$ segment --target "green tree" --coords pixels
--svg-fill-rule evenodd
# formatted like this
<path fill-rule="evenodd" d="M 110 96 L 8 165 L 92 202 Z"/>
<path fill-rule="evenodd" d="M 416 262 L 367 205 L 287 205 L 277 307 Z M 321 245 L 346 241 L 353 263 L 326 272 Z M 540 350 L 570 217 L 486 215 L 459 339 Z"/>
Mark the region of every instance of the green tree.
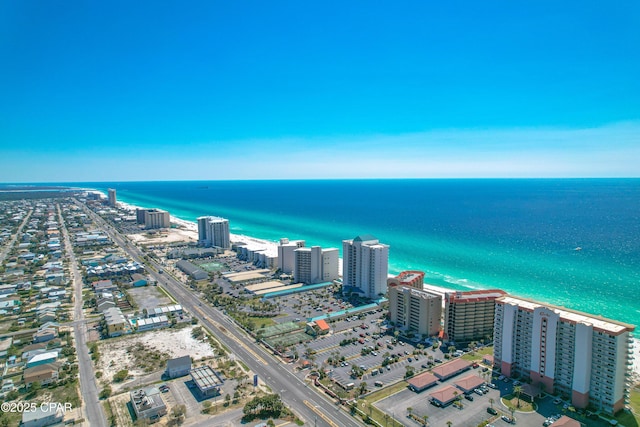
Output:
<path fill-rule="evenodd" d="M 106 399 L 111 396 L 112 391 L 110 387 L 108 386 L 106 386 L 100 391 L 99 396 L 100 399 Z"/>
<path fill-rule="evenodd" d="M 494 405 L 495 401 L 493 398 L 489 398 L 490 407 L 493 408 L 493 403 Z"/>
<path fill-rule="evenodd" d="M 367 386 L 366 382 L 361 382 L 358 388 L 358 395 L 363 395 L 367 390 Z"/>
<path fill-rule="evenodd" d="M 520 396 L 523 390 L 522 386 L 518 385 L 513 387 L 513 392 L 516 396 L 517 398 L 517 407 L 520 408 Z"/>
<path fill-rule="evenodd" d="M 128 370 L 124 369 L 126 370 L 121 370 L 116 373 L 113 378 L 113 380 L 115 383 L 119 383 L 125 380 L 128 376 L 129 375 Z"/>

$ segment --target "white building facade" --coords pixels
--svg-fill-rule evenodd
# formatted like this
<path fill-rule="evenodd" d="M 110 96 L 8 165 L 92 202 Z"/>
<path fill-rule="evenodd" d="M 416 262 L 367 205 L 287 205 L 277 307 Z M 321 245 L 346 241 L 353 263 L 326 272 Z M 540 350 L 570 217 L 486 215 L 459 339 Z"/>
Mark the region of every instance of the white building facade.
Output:
<path fill-rule="evenodd" d="M 225 249 L 231 249 L 229 222 L 228 220 L 220 217 L 210 216 L 206 216 L 204 217 L 199 217 L 197 221 L 198 225 L 198 243 L 204 246 L 211 247 L 217 247 Z"/>
<path fill-rule="evenodd" d="M 294 270 L 295 262 L 295 255 L 294 251 L 299 248 L 305 247 L 305 240 L 298 240 L 290 241 L 286 238 L 281 238 L 278 247 L 278 269 L 287 274 L 292 274 Z"/>
<path fill-rule="evenodd" d="M 494 332 L 494 360 L 506 376 L 518 375 L 530 378 L 533 384 L 541 384 L 547 393 L 560 392 L 568 396 L 575 407 L 584 408 L 590 405 L 598 409 L 612 414 L 624 408 L 629 396 L 630 380 L 633 357 L 633 334 L 634 326 L 566 309 L 519 298 L 506 296 L 496 300 Z"/>
<path fill-rule="evenodd" d="M 337 248 L 323 249 L 319 246 L 314 246 L 309 248 L 305 247 L 299 248 L 294 250 L 294 270 L 293 272 L 295 281 L 307 284 L 314 284 L 328 282 L 338 279 L 339 261 L 339 252 Z"/>
<path fill-rule="evenodd" d="M 374 236 L 368 235 L 363 235 L 350 240 L 343 240 L 343 286 L 357 288 L 360 293 L 365 297 L 374 299 L 386 293 L 387 287 L 389 246 L 385 244 L 381 244 Z"/>

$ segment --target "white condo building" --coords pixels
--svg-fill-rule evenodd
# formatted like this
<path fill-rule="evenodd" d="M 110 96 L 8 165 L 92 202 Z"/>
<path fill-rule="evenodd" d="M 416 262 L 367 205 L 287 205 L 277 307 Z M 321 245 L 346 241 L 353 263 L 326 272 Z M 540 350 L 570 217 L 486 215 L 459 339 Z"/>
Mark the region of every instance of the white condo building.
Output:
<path fill-rule="evenodd" d="M 314 284 L 328 282 L 338 279 L 339 250 L 336 248 L 323 249 L 319 246 L 314 246 L 309 248 L 305 247 L 299 248 L 294 250 L 294 281 L 308 284 Z"/>
<path fill-rule="evenodd" d="M 389 246 L 385 244 L 381 244 L 374 236 L 368 235 L 362 235 L 350 240 L 343 240 L 343 286 L 356 288 L 366 297 L 374 299 L 386 293 L 387 288 L 388 266 Z"/>
<path fill-rule="evenodd" d="M 533 385 L 541 385 L 547 393 L 560 392 L 568 396 L 576 407 L 585 408 L 589 405 L 611 414 L 623 409 L 628 399 L 633 353 L 633 335 L 634 326 L 596 316 L 520 298 L 505 296 L 496 300 L 494 334 L 494 359 L 505 376 L 518 375 L 530 378 Z"/>
<path fill-rule="evenodd" d="M 217 247 L 225 249 L 231 249 L 230 239 L 229 220 L 220 217 L 210 216 L 204 216 L 197 219 L 198 227 L 198 243 L 208 247 Z"/>
<path fill-rule="evenodd" d="M 305 240 L 295 240 L 291 241 L 287 238 L 282 238 L 277 248 L 278 250 L 278 266 L 279 270 L 284 273 L 289 274 L 293 273 L 295 264 L 295 250 L 299 248 L 305 247 Z"/>

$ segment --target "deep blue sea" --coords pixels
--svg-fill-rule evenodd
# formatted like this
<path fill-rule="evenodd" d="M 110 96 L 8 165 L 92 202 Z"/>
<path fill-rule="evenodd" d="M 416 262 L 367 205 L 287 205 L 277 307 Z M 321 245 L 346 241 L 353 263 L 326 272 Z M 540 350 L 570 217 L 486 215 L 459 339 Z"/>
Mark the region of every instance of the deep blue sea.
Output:
<path fill-rule="evenodd" d="M 372 234 L 390 246 L 390 273 L 396 273 L 406 269 L 418 269 L 426 272 L 426 283 L 460 289 L 501 288 L 515 295 L 532 298 L 639 325 L 640 321 L 640 179 L 470 179 L 466 180 L 334 180 L 300 181 L 227 181 L 84 183 L 78 185 L 102 190 L 116 188 L 118 200 L 140 206 L 167 209 L 173 216 L 192 221 L 203 215 L 218 215 L 229 219 L 232 232 L 275 241 L 282 237 L 307 240 L 307 244 L 341 248 L 341 241 L 365 233 Z"/>

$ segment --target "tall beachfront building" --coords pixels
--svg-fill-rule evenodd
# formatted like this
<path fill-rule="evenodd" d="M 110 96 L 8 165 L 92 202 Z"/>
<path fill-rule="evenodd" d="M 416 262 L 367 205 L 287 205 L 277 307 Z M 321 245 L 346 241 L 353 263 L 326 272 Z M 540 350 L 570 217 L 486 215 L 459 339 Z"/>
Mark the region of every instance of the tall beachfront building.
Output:
<path fill-rule="evenodd" d="M 530 378 L 533 385 L 540 385 L 549 393 L 560 392 L 570 397 L 573 406 L 584 409 L 589 405 L 611 414 L 623 409 L 628 399 L 633 353 L 633 336 L 634 326 L 596 316 L 520 298 L 505 296 L 496 300 L 494 340 L 494 360 L 505 375 L 519 375 Z"/>
<path fill-rule="evenodd" d="M 108 189 L 108 205 L 112 207 L 116 207 L 117 202 L 116 197 L 116 190 L 114 189 Z"/>
<path fill-rule="evenodd" d="M 198 227 L 198 243 L 204 246 L 211 247 L 217 247 L 225 249 L 229 249 L 231 246 L 230 241 L 229 220 L 220 217 L 210 216 L 204 216 L 197 219 Z"/>
<path fill-rule="evenodd" d="M 278 269 L 282 272 L 288 274 L 293 273 L 294 269 L 295 259 L 295 255 L 294 251 L 299 248 L 305 247 L 305 240 L 295 240 L 291 241 L 287 238 L 281 238 L 278 247 Z"/>
<path fill-rule="evenodd" d="M 307 284 L 314 284 L 328 282 L 338 279 L 338 274 L 339 252 L 337 248 L 322 249 L 319 245 L 311 247 L 302 247 L 294 250 L 294 270 L 293 272 L 295 281 Z"/>
<path fill-rule="evenodd" d="M 346 289 L 350 287 L 354 288 L 364 296 L 373 299 L 378 298 L 386 293 L 387 286 L 389 246 L 382 244 L 374 236 L 368 235 L 362 235 L 350 240 L 343 240 L 343 285 Z"/>
<path fill-rule="evenodd" d="M 424 284 L 424 279 L 425 273 L 421 271 L 404 271 L 395 277 L 389 278 L 387 280 L 387 286 L 395 285 L 404 286 L 408 286 L 416 289 L 423 290 Z"/>
<path fill-rule="evenodd" d="M 168 228 L 171 226 L 170 221 L 170 215 L 168 211 L 161 210 L 157 209 L 146 209 L 144 213 L 144 224 L 146 229 Z"/>
<path fill-rule="evenodd" d="M 492 290 L 462 291 L 447 292 L 445 296 L 444 319 L 444 331 L 446 339 L 460 345 L 465 345 L 473 341 L 480 342 L 489 342 L 493 339 L 495 304 L 495 300 L 507 294 L 501 290 L 494 289 Z"/>
<path fill-rule="evenodd" d="M 439 334 L 441 328 L 442 296 L 422 289 L 422 280 L 425 273 L 412 271 L 402 273 L 398 276 L 388 280 L 388 293 L 390 320 L 399 330 L 411 331 L 420 335 L 433 336 Z"/>

